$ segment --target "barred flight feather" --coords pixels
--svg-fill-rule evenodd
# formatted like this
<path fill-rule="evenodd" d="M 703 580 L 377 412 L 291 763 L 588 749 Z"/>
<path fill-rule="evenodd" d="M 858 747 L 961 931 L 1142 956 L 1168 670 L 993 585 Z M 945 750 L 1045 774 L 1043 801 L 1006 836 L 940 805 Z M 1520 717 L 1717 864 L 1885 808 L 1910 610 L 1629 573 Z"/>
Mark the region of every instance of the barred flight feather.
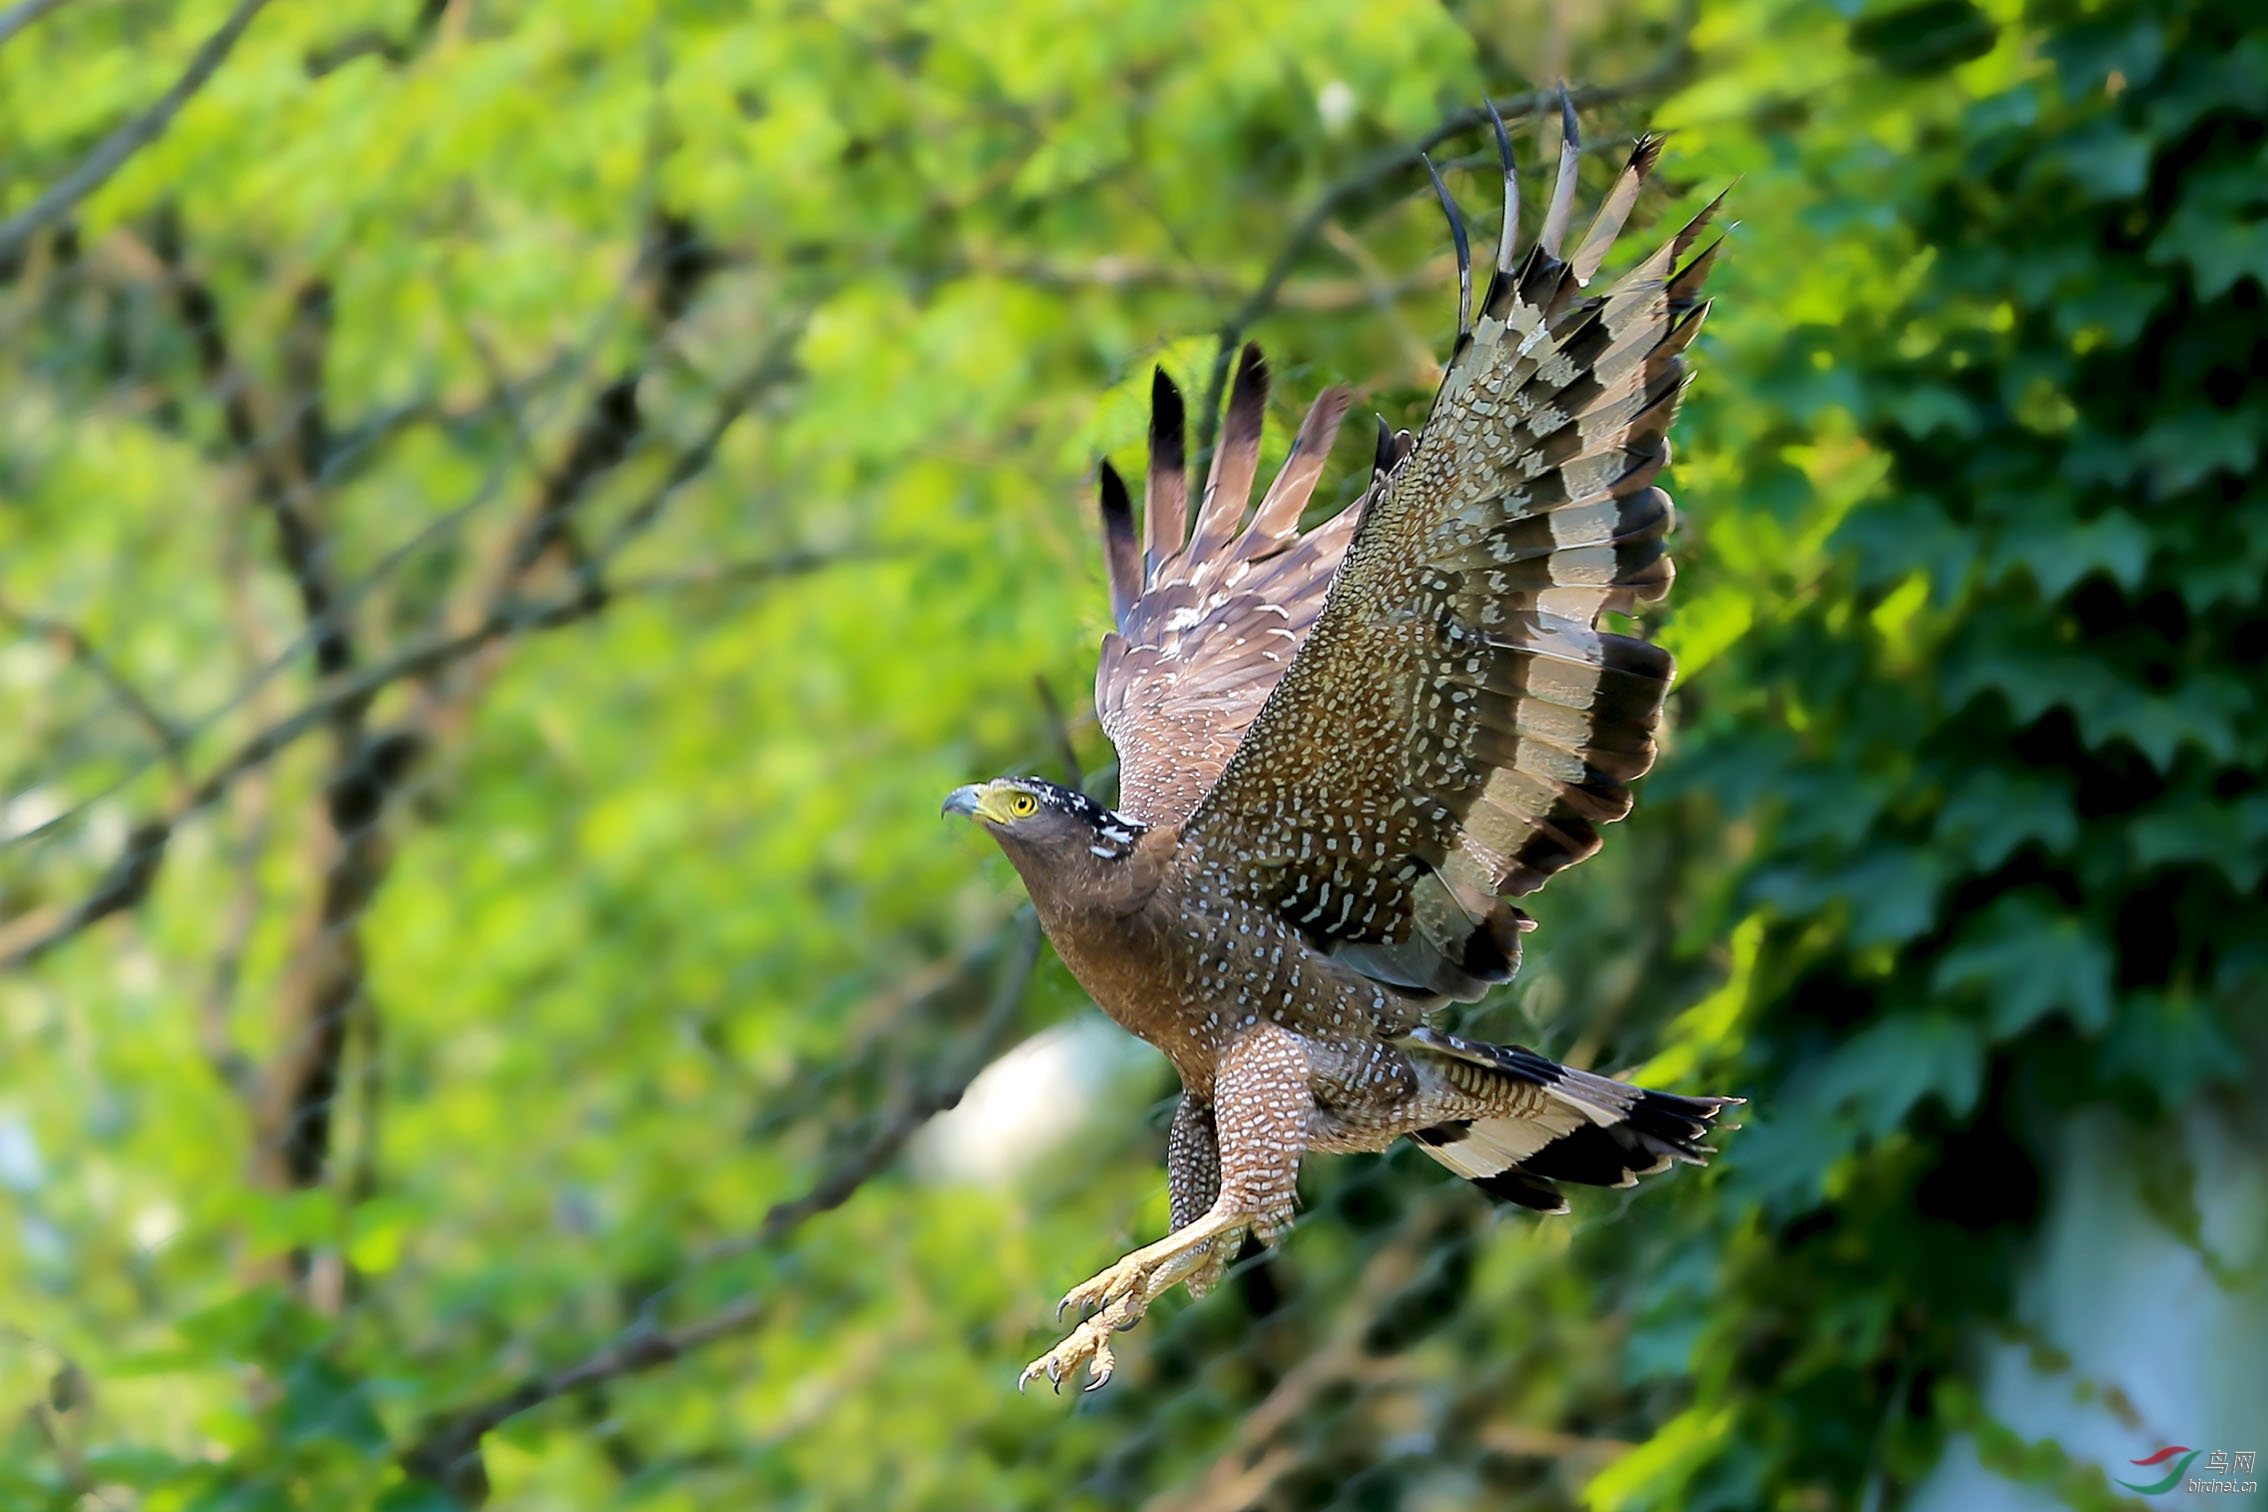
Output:
<path fill-rule="evenodd" d="M 1120 808 L 1029 778 L 956 790 L 944 807 L 984 821 L 1017 867 L 1064 962 L 1111 1016 L 1164 1051 L 1185 1085 L 1167 1147 L 1173 1235 L 1129 1256 L 1066 1299 L 1099 1310 L 1023 1374 L 1057 1381 L 1084 1364 L 1098 1385 L 1113 1368 L 1108 1341 L 1178 1279 L 1199 1291 L 1217 1280 L 1241 1233 L 1272 1244 L 1291 1222 L 1305 1152 L 1383 1149 L 1404 1136 L 1504 1201 L 1558 1212 L 1562 1181 L 1617 1186 L 1678 1160 L 1699 1163 L 1723 1099 L 1670 1096 L 1424 1027 L 1444 998 L 1476 996 L 1515 971 L 1530 919 L 1515 902 L 1596 850 L 1651 764 L 1672 661 L 1658 646 L 1601 627 L 1601 615 L 1654 603 L 1671 587 L 1671 500 L 1658 486 L 1713 248 L 1695 251 L 1707 212 L 1602 294 L 1588 288 L 1639 201 L 1659 144 L 1642 138 L 1571 252 L 1580 151 L 1564 94 L 1562 151 L 1538 231 L 1523 253 L 1509 131 L 1494 119 L 1506 193 L 1491 278 L 1476 305 L 1465 219 L 1429 160 L 1458 258 L 1456 339 L 1424 426 L 1415 437 L 1380 420 L 1367 487 L 1353 505 L 1301 530 L 1349 396 L 1325 390 L 1256 504 L 1270 380 L 1257 347 L 1239 352 L 1203 492 L 1192 498 L 1185 404 L 1171 380 L 1156 374 L 1140 520 L 1125 479 L 1104 465 L 1099 504 L 1114 623 L 1097 669 L 1096 708 L 1120 755 Z"/>
<path fill-rule="evenodd" d="M 1188 529 L 1184 406 L 1179 390 L 1161 369 L 1154 375 L 1142 551 L 1136 555 L 1128 491 L 1106 462 L 1102 471 L 1101 506 L 1116 630 L 1104 640 L 1096 687 L 1096 712 L 1121 756 L 1121 812 L 1148 824 L 1179 824 L 1213 783 L 1312 624 L 1360 517 L 1360 503 L 1303 535 L 1298 529 L 1349 403 L 1345 390 L 1328 388 L 1313 404 L 1275 481 L 1246 520 L 1260 461 L 1269 379 L 1259 348 L 1247 344 L 1240 357 L 1220 437 L 1193 531 Z"/>
<path fill-rule="evenodd" d="M 1494 276 L 1451 360 L 1422 433 L 1410 444 L 1382 429 L 1373 486 L 1359 507 L 1309 534 L 1320 548 L 1266 582 L 1295 655 L 1286 669 L 1269 660 L 1265 703 L 1235 709 L 1242 737 L 1201 799 L 1184 786 L 1161 805 L 1159 779 L 1137 759 L 1145 816 L 1187 816 L 1179 864 L 1204 871 L 1283 911 L 1318 945 L 1385 984 L 1419 996 L 1472 997 L 1515 970 L 1526 917 L 1512 902 L 1599 848 L 1599 828 L 1628 813 L 1629 785 L 1649 768 L 1672 661 L 1651 643 L 1599 629 L 1599 615 L 1659 601 L 1674 576 L 1665 542 L 1675 511 L 1654 480 L 1669 459 L 1668 430 L 1686 383 L 1683 357 L 1706 311 L 1698 292 L 1715 247 L 1694 253 L 1713 204 L 1604 294 L 1585 292 L 1633 209 L 1659 153 L 1658 138 L 1640 140 L 1574 252 L 1566 255 L 1579 156 L 1572 117 L 1537 241 L 1517 256 L 1517 205 L 1507 204 Z M 1174 585 L 1224 583 L 1250 563 L 1226 555 L 1229 497 L 1241 511 L 1253 445 L 1237 424 L 1265 399 L 1257 356 L 1248 352 L 1231 397 L 1222 458 L 1194 539 L 1138 606 L 1184 604 Z M 1173 722 L 1165 709 L 1136 713 L 1122 699 L 1108 715 L 1142 748 L 1145 724 Z M 1349 831 L 1361 839 L 1343 850 L 1302 840 Z M 1207 642 L 1225 666 L 1233 648 L 1226 639 Z M 1143 643 L 1130 629 L 1122 660 Z M 1314 589 L 1336 569 L 1324 602 Z"/>
<path fill-rule="evenodd" d="M 1434 1125 L 1410 1135 L 1431 1157 L 1500 1199 L 1549 1213 L 1567 1210 L 1556 1182 L 1624 1188 L 1675 1163 L 1701 1165 L 1712 1152 L 1704 1143 L 1721 1111 L 1740 1099 L 1661 1093 L 1562 1065 L 1523 1047 L 1488 1044 L 1421 1028 L 1399 1042 L 1413 1055 L 1466 1071 L 1503 1084 L 1538 1089 L 1541 1097 L 1503 1099 L 1520 1112 Z"/>

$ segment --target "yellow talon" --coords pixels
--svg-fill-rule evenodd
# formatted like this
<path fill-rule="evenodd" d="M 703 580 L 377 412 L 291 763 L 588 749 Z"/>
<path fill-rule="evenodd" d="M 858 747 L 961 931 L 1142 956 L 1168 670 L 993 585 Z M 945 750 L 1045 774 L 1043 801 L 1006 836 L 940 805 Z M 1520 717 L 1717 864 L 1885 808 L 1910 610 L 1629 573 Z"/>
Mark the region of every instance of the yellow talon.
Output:
<path fill-rule="evenodd" d="M 1250 1217 L 1237 1211 L 1215 1212 L 1152 1245 L 1128 1255 L 1064 1295 L 1057 1308 L 1057 1318 L 1076 1305 L 1082 1319 L 1055 1348 L 1027 1366 L 1019 1378 L 1018 1391 L 1042 1373 L 1057 1387 L 1083 1363 L 1089 1367 L 1090 1381 L 1082 1390 L 1093 1391 L 1107 1383 L 1115 1372 L 1115 1358 L 1109 1342 L 1111 1334 L 1133 1327 L 1144 1315 L 1153 1298 L 1186 1279 L 1215 1280 L 1238 1235 L 1250 1225 Z"/>

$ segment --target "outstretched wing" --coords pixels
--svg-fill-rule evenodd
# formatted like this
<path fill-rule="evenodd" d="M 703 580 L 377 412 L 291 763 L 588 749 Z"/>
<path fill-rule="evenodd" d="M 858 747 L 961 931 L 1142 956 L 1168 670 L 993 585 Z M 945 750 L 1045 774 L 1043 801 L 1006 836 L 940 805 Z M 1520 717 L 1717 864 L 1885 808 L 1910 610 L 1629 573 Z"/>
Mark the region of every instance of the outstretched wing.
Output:
<path fill-rule="evenodd" d="M 1149 825 L 1179 825 L 1214 782 L 1313 623 L 1355 527 L 1359 503 L 1303 536 L 1297 529 L 1349 401 L 1345 390 L 1325 390 L 1312 407 L 1281 470 L 1247 523 L 1245 514 L 1258 467 L 1268 383 L 1267 369 L 1256 345 L 1243 350 L 1194 532 L 1185 541 L 1187 492 L 1183 405 L 1178 391 L 1161 370 L 1155 377 L 1142 547 L 1137 548 L 1131 501 L 1116 472 L 1104 464 L 1100 497 L 1116 630 L 1104 638 L 1096 685 L 1096 710 L 1121 759 L 1119 811 Z"/>
<path fill-rule="evenodd" d="M 1506 141 L 1507 227 L 1479 322 L 1461 337 L 1421 437 L 1366 510 L 1328 600 L 1299 653 L 1184 830 L 1181 863 L 1280 909 L 1318 944 L 1379 979 L 1416 992 L 1471 998 L 1512 973 L 1526 916 L 1509 902 L 1599 847 L 1598 827 L 1627 813 L 1630 783 L 1650 766 L 1672 659 L 1653 644 L 1598 629 L 1599 613 L 1659 599 L 1671 580 L 1664 545 L 1672 505 L 1652 481 L 1669 456 L 1666 434 L 1685 382 L 1682 355 L 1706 312 L 1696 294 L 1715 246 L 1685 262 L 1708 211 L 1601 297 L 1582 293 L 1622 225 L 1659 148 L 1642 139 L 1578 249 L 1562 257 L 1575 180 L 1576 144 L 1570 111 L 1558 177 L 1537 245 L 1515 264 L 1513 175 Z"/>

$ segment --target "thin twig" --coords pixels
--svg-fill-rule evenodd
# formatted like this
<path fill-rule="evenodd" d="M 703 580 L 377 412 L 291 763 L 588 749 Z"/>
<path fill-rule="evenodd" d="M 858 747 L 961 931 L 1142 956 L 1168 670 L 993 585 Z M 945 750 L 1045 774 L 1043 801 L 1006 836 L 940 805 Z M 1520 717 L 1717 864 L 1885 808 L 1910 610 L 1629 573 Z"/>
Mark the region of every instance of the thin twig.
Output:
<path fill-rule="evenodd" d="M 480 1456 L 481 1437 L 512 1418 L 565 1395 L 675 1361 L 696 1348 L 757 1326 L 765 1317 L 765 1298 L 748 1294 L 697 1322 L 675 1329 L 659 1329 L 642 1319 L 577 1364 L 530 1378 L 497 1397 L 439 1418 L 401 1457 L 405 1469 L 436 1482 L 475 1505 L 486 1499 L 487 1483 Z M 960 1068 L 943 1084 L 910 1100 L 859 1150 L 799 1196 L 774 1205 L 752 1231 L 695 1255 L 691 1265 L 698 1267 L 770 1245 L 810 1219 L 840 1206 L 893 1161 L 911 1136 L 935 1116 L 958 1105 L 969 1084 L 989 1062 L 1024 1001 L 1039 954 L 1041 932 L 1035 914 L 1020 913 L 994 995 Z"/>
<path fill-rule="evenodd" d="M 53 617 L 25 612 L 0 598 L 0 620 L 10 621 L 25 633 L 52 639 L 105 685 L 117 702 L 150 733 L 178 774 L 185 742 L 179 727 L 156 708 L 154 702 L 116 667 L 79 627 Z"/>
<path fill-rule="evenodd" d="M 204 42 L 176 83 L 147 110 L 124 124 L 88 155 L 79 167 L 52 186 L 21 212 L 0 225 L 0 263 L 12 258 L 33 233 L 65 216 L 90 194 L 110 179 L 134 154 L 162 135 L 189 99 L 205 86 L 268 0 L 242 0 L 233 14 Z"/>
<path fill-rule="evenodd" d="M 749 370 L 720 396 L 710 424 L 649 493 L 625 513 L 603 541 L 593 567 L 601 569 L 655 523 L 679 490 L 708 467 L 729 431 L 763 394 L 796 378 L 801 370 L 793 356 L 805 328 L 803 320 L 795 320 L 781 330 Z"/>
<path fill-rule="evenodd" d="M 661 595 L 696 590 L 748 586 L 805 574 L 825 566 L 896 559 L 916 554 L 911 546 L 850 547 L 835 551 L 792 550 L 766 557 L 735 559 L 679 572 L 636 575 L 609 580 L 608 595 L 613 598 Z"/>
<path fill-rule="evenodd" d="M 571 599 L 494 611 L 490 618 L 465 631 L 431 638 L 326 684 L 307 704 L 255 733 L 223 758 L 171 811 L 136 828 L 107 879 L 79 905 L 24 915 L 0 927 L 0 971 L 23 966 L 94 923 L 137 904 L 146 893 L 174 831 L 188 819 L 220 798 L 238 779 L 335 717 L 340 708 L 367 701 L 385 687 L 405 679 L 428 676 L 512 633 L 560 627 L 594 616 L 604 604 Z M 859 555 L 856 551 L 829 555 L 801 553 L 773 570 L 775 579 L 804 575 Z"/>
<path fill-rule="evenodd" d="M 1076 790 L 1084 790 L 1084 777 L 1063 709 L 1045 675 L 1035 674 L 1035 684 L 1064 773 L 1066 786 Z"/>
<path fill-rule="evenodd" d="M 257 1080 L 251 1060 L 236 1044 L 230 1022 L 246 954 L 259 918 L 262 888 L 259 863 L 267 845 L 273 788 L 272 773 L 240 784 L 233 792 L 241 828 L 230 858 L 235 878 L 215 961 L 200 1004 L 198 1038 L 209 1065 L 225 1085 L 248 1102 L 256 1090 Z"/>
<path fill-rule="evenodd" d="M 1438 383 L 1442 375 L 1441 363 L 1430 344 L 1421 338 L 1396 307 L 1401 290 L 1366 246 L 1339 222 L 1333 219 L 1323 227 L 1322 238 L 1357 267 L 1375 309 L 1388 323 L 1400 343 L 1411 371 L 1413 386 L 1424 387 Z"/>
<path fill-rule="evenodd" d="M 180 732 L 184 741 L 192 741 L 221 720 L 240 709 L 310 646 L 318 646 L 405 562 L 457 530 L 501 493 L 510 470 L 504 458 L 492 459 L 477 488 L 469 496 L 415 530 L 377 560 L 361 578 L 341 590 L 339 600 L 322 615 L 308 622 L 299 634 L 217 706 L 187 723 Z M 555 381 L 570 389 L 588 369 L 628 297 L 629 286 L 645 275 L 654 254 L 650 246 L 634 259 L 623 284 L 591 324 L 579 345 L 552 369 L 529 380 L 530 388 Z M 47 820 L 0 838 L 0 850 L 62 830 L 151 770 L 159 758 L 149 756 L 97 791 Z M 8 963 L 7 932 L 0 929 L 0 967 Z"/>
<path fill-rule="evenodd" d="M 1408 1289 L 1425 1251 L 1441 1237 L 1437 1204 L 1434 1219 L 1411 1224 L 1367 1260 L 1344 1306 L 1335 1314 L 1329 1335 L 1280 1378 L 1264 1398 L 1241 1416 L 1229 1444 L 1218 1454 L 1203 1481 L 1185 1493 L 1165 1491 L 1146 1504 L 1143 1512 L 1230 1512 L 1253 1505 L 1297 1459 L 1269 1441 L 1290 1426 L 1305 1420 L 1316 1397 L 1375 1368 L 1392 1373 L 1410 1370 L 1406 1360 L 1380 1360 L 1366 1353 L 1361 1343 L 1389 1304 Z"/>
<path fill-rule="evenodd" d="M 1049 289 L 1123 289 L 1161 287 L 1211 293 L 1219 281 L 1199 272 L 1139 262 L 1115 253 L 1082 265 L 1050 263 L 970 252 L 961 264 L 969 271 Z M 1327 313 L 1359 307 L 1373 299 L 1373 291 L 1363 280 L 1343 278 L 1318 278 L 1288 282 L 1279 292 L 1274 307 Z M 1392 281 L 1392 290 L 1397 297 L 1434 284 L 1449 261 L 1446 253 L 1438 260 Z"/>
<path fill-rule="evenodd" d="M 445 287 L 442 305 L 473 353 L 489 384 L 493 404 L 505 417 L 517 452 L 530 471 L 540 473 L 542 466 L 533 430 L 514 392 L 515 386 L 499 355 L 476 319 L 464 311 L 455 297 L 453 287 Z"/>
<path fill-rule="evenodd" d="M 0 47 L 4 45 L 21 31 L 62 5 L 66 0 L 21 0 L 19 3 L 0 13 Z"/>
<path fill-rule="evenodd" d="M 801 1196 L 774 1205 L 753 1230 L 705 1248 L 693 1257 L 694 1266 L 712 1264 L 766 1247 L 813 1216 L 839 1206 L 893 1160 L 908 1139 L 933 1118 L 958 1106 L 970 1083 L 989 1064 L 1023 1000 L 1025 989 L 1038 957 L 1041 933 L 1036 915 L 1024 909 L 1015 924 L 1010 956 L 987 1014 L 968 1042 L 968 1049 L 957 1069 L 939 1085 L 914 1097 L 898 1110 L 858 1153 L 835 1168 Z"/>
<path fill-rule="evenodd" d="M 283 434 L 269 431 L 262 417 L 263 406 L 224 324 L 222 307 L 212 287 L 192 272 L 176 218 L 166 215 L 154 249 L 164 282 L 196 351 L 207 386 L 219 398 L 226 435 L 251 474 L 253 498 L 275 521 L 277 559 L 301 600 L 306 627 L 314 635 L 315 667 L 327 676 L 348 669 L 356 659 L 353 635 L 334 576 L 331 545 L 321 534 L 309 479 Z M 287 341 L 294 366 L 320 373 L 322 350 L 329 329 L 328 297 L 317 283 L 303 290 Z M 309 403 L 320 409 L 319 392 Z"/>
<path fill-rule="evenodd" d="M 1199 454 L 1210 448 L 1230 364 L 1246 330 L 1274 307 L 1279 294 L 1304 255 L 1346 205 L 1397 175 L 1419 166 L 1421 156 L 1444 142 L 1490 125 L 1487 109 L 1476 107 L 1453 113 L 1421 138 L 1373 153 L 1346 176 L 1330 185 L 1297 225 L 1250 294 L 1219 326 L 1215 358 L 1204 401 L 1197 413 Z M 1621 84 L 1572 89 L 1567 93 L 1578 109 L 1656 90 L 1683 68 L 1691 52 L 1688 39 L 1681 34 L 1650 69 Z M 1495 102 L 1497 113 L 1507 121 L 1527 117 L 1558 103 L 1559 91 L 1534 91 Z"/>
<path fill-rule="evenodd" d="M 503 1396 L 452 1419 L 420 1440 L 402 1458 L 407 1471 L 442 1485 L 461 1500 L 477 1507 L 487 1499 L 488 1481 L 480 1455 L 480 1440 L 490 1431 L 514 1417 L 562 1396 L 672 1362 L 703 1345 L 746 1331 L 764 1317 L 764 1299 L 748 1295 L 696 1323 L 674 1330 L 627 1333 L 591 1356 L 563 1370 L 529 1379 Z"/>

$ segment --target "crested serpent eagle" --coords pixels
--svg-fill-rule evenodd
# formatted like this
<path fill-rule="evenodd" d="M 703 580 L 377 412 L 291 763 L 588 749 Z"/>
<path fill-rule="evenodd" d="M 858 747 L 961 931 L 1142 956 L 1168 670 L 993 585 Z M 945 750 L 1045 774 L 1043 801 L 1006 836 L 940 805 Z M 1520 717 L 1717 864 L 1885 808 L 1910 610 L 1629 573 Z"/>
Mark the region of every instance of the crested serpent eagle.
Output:
<path fill-rule="evenodd" d="M 1671 501 L 1658 486 L 1715 243 L 1695 251 L 1714 204 L 1603 294 L 1587 292 L 1658 156 L 1659 139 L 1642 137 L 1585 234 L 1568 250 L 1579 147 L 1565 101 L 1561 152 L 1540 230 L 1522 254 L 1510 140 L 1496 119 L 1507 201 L 1492 277 L 1475 312 L 1463 220 L 1442 188 L 1460 258 L 1459 338 L 1420 434 L 1381 432 L 1370 486 L 1354 504 L 1303 533 L 1299 525 L 1350 397 L 1334 388 L 1314 402 L 1277 477 L 1253 508 L 1268 377 L 1257 348 L 1244 348 L 1192 529 L 1181 396 L 1157 374 L 1140 538 L 1128 489 L 1105 464 L 1100 508 L 1114 624 L 1102 647 L 1095 702 L 1121 760 L 1118 809 L 1042 780 L 1013 776 L 955 790 L 944 806 L 989 830 L 1017 869 L 1062 960 L 1109 1015 L 1168 1056 L 1184 1086 L 1167 1144 L 1172 1232 L 1071 1291 L 1084 1321 L 1020 1378 L 1110 1377 L 1113 1339 L 1174 1283 L 1210 1288 L 1247 1233 L 1271 1244 L 1289 1227 L 1303 1153 L 1381 1150 L 1403 1137 L 1498 1198 L 1547 1213 L 1566 1209 L 1557 1182 L 1613 1186 L 1710 1153 L 1701 1142 L 1727 1098 L 1661 1093 L 1429 1027 L 1428 1012 L 1509 978 L 1532 920 L 1513 902 L 1593 852 L 1652 760 L 1672 659 L 1652 643 L 1598 628 L 1600 613 L 1658 601 L 1670 584 Z"/>

